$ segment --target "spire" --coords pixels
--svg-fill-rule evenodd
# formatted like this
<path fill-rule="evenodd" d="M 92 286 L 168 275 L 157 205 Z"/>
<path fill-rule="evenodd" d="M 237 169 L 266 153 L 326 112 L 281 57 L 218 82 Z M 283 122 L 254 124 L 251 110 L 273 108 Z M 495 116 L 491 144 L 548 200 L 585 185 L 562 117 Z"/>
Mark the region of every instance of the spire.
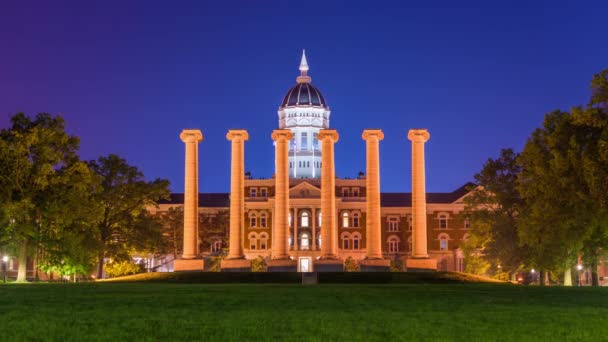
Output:
<path fill-rule="evenodd" d="M 296 81 L 299 83 L 309 83 L 311 82 L 311 78 L 307 75 L 309 68 L 306 57 L 305 50 L 303 49 L 302 53 L 301 62 L 299 66 L 299 69 L 301 73 L 301 75 L 297 77 Z"/>

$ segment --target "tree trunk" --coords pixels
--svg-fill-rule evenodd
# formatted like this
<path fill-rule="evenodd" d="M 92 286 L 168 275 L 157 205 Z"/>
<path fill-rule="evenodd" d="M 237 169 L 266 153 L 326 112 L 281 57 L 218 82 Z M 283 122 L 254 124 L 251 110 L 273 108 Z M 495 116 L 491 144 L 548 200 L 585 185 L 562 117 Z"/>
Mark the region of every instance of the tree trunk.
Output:
<path fill-rule="evenodd" d="M 591 285 L 594 286 L 599 286 L 599 276 L 597 271 L 598 265 L 597 258 L 594 258 L 591 263 L 590 265 L 591 271 Z"/>
<path fill-rule="evenodd" d="M 100 252 L 98 256 L 98 262 L 97 275 L 97 279 L 102 279 L 103 275 L 104 257 L 104 253 L 102 252 Z"/>
<path fill-rule="evenodd" d="M 510 281 L 514 283 L 517 282 L 517 272 L 514 272 L 510 273 Z"/>
<path fill-rule="evenodd" d="M 563 285 L 566 286 L 572 286 L 572 278 L 571 267 L 567 267 L 565 270 L 564 274 L 564 278 Z"/>
<path fill-rule="evenodd" d="M 544 270 L 540 270 L 539 273 L 539 285 L 541 286 L 545 286 L 546 284 L 545 280 L 545 276 L 546 272 Z"/>
<path fill-rule="evenodd" d="M 28 240 L 24 239 L 19 247 L 19 251 L 18 262 L 19 262 L 18 273 L 16 281 L 19 282 L 26 282 L 27 280 L 27 241 Z"/>

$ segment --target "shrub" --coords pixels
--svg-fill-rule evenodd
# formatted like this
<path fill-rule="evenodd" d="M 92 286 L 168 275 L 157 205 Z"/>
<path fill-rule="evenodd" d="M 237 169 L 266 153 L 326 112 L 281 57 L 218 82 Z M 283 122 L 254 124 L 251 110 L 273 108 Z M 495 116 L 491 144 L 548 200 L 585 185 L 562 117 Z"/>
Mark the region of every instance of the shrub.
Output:
<path fill-rule="evenodd" d="M 267 270 L 266 260 L 262 256 L 258 256 L 258 257 L 252 260 L 251 263 L 251 271 L 254 272 L 266 272 Z"/>
<path fill-rule="evenodd" d="M 358 264 L 353 258 L 349 256 L 345 261 L 344 264 L 344 268 L 345 272 L 358 272 L 359 270 L 359 266 Z"/>
<path fill-rule="evenodd" d="M 390 267 L 390 272 L 403 272 L 404 270 L 403 260 L 391 260 Z"/>
<path fill-rule="evenodd" d="M 112 262 L 104 265 L 104 269 L 108 277 L 111 278 L 123 276 L 136 274 L 145 272 L 145 268 L 143 264 L 138 264 L 132 261 L 118 261 Z"/>

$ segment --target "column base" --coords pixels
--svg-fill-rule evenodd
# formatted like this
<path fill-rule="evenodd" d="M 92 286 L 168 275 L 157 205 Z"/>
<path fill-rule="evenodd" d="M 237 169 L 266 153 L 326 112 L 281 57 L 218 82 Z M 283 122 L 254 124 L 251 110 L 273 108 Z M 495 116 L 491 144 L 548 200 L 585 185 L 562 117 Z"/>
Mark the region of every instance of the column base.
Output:
<path fill-rule="evenodd" d="M 203 271 L 204 269 L 204 259 L 176 259 L 178 260 L 174 260 L 174 264 L 173 268 L 174 272 L 187 271 Z"/>
<path fill-rule="evenodd" d="M 271 260 L 267 261 L 267 266 L 268 272 L 297 272 L 297 262 L 296 260 L 286 259 L 273 259 L 275 260 Z"/>
<path fill-rule="evenodd" d="M 221 262 L 221 272 L 251 272 L 251 260 L 243 259 L 222 259 Z"/>
<path fill-rule="evenodd" d="M 343 272 L 344 268 L 343 261 L 339 259 L 322 259 L 318 260 L 313 260 L 313 272 Z"/>
<path fill-rule="evenodd" d="M 360 269 L 361 272 L 390 272 L 390 260 L 384 259 L 364 259 L 359 261 Z"/>
<path fill-rule="evenodd" d="M 437 271 L 437 260 L 430 258 L 407 258 L 406 261 L 406 266 L 407 272 L 433 272 Z"/>

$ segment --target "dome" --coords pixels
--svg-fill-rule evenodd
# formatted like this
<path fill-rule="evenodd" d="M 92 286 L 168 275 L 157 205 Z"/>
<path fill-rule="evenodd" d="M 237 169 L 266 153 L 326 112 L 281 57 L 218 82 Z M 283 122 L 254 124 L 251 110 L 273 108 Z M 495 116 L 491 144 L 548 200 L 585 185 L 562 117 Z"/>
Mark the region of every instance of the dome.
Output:
<path fill-rule="evenodd" d="M 284 98 L 280 107 L 304 106 L 327 107 L 325 100 L 320 91 L 314 86 L 309 83 L 298 83 L 288 91 Z"/>

